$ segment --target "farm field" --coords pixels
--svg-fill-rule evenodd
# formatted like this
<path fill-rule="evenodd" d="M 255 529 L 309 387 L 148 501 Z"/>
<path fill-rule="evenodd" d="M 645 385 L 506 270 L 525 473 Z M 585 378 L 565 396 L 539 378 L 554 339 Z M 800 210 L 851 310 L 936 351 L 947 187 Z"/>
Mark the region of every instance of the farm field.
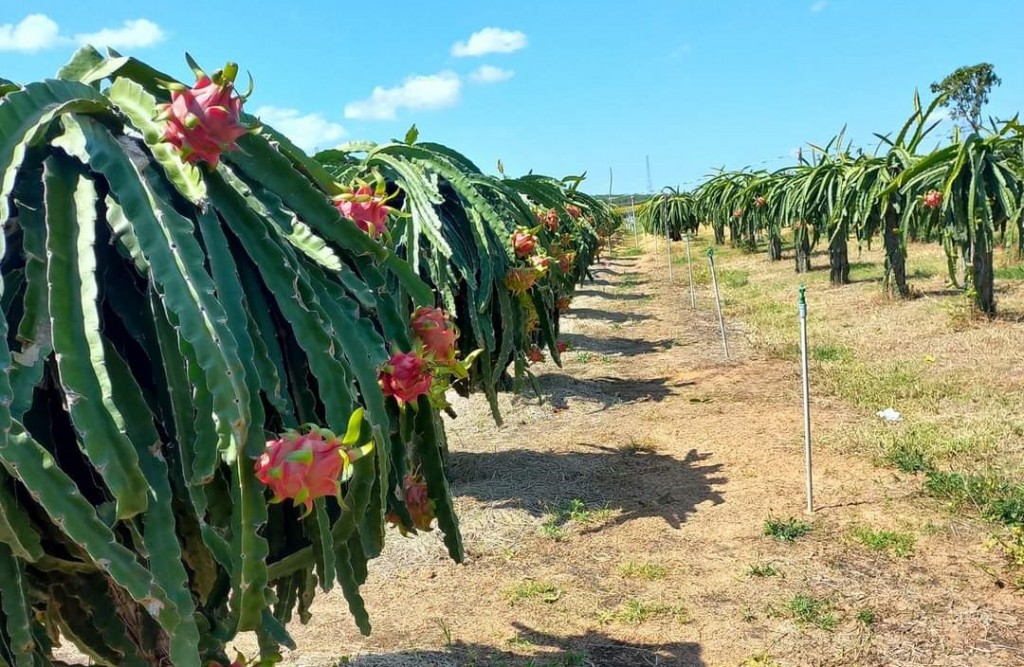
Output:
<path fill-rule="evenodd" d="M 405 540 L 391 535 L 363 590 L 375 632 L 361 638 L 336 592 L 316 598 L 311 624 L 289 626 L 301 650 L 285 655 L 288 666 L 687 665 L 701 666 L 892 665 L 1007 666 L 1024 664 L 1024 546 L 1005 529 L 1024 513 L 1024 424 L 1018 408 L 1024 395 L 1024 285 L 1005 258 L 996 257 L 999 318 L 977 321 L 963 297 L 945 288 L 945 260 L 939 247 L 910 245 L 908 267 L 915 299 L 889 301 L 881 296 L 882 251 L 851 249 L 851 285 L 830 288 L 827 257 L 813 256 L 811 274 L 795 275 L 790 248 L 781 262 L 723 247 L 716 251 L 733 359 L 723 360 L 703 258 L 704 234 L 695 245 L 698 309 L 690 311 L 683 265 L 677 262 L 669 284 L 663 247 L 648 237 L 638 254 L 621 238 L 615 256 L 594 268 L 597 281 L 583 285 L 561 325 L 570 347 L 561 370 L 551 363 L 534 365 L 542 397 L 500 395 L 506 426 L 494 427 L 484 396 L 452 400 L 458 418 L 448 420 L 451 484 L 468 554 L 465 565 L 451 564 L 436 533 Z M 795 288 L 808 283 L 817 511 L 811 519 L 803 514 L 803 468 Z M 900 411 L 903 421 L 889 424 L 874 414 L 888 407 Z"/>

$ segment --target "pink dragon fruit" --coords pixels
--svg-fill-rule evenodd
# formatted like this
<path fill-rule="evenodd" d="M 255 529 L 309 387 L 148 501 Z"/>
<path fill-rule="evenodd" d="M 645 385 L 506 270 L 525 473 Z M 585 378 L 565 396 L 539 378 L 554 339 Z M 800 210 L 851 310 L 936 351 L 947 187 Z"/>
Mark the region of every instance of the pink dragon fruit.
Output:
<path fill-rule="evenodd" d="M 754 206 L 760 208 L 766 205 L 767 201 L 764 196 L 758 195 L 753 200 Z"/>
<path fill-rule="evenodd" d="M 733 211 L 732 216 L 734 218 L 740 218 L 744 215 L 744 211 L 738 208 Z"/>
<path fill-rule="evenodd" d="M 558 311 L 562 314 L 568 313 L 570 308 L 571 302 L 571 298 L 567 297 L 560 297 L 557 301 L 557 307 Z"/>
<path fill-rule="evenodd" d="M 570 251 L 559 254 L 556 258 L 559 268 L 564 273 L 569 273 L 575 260 L 575 253 Z"/>
<path fill-rule="evenodd" d="M 516 256 L 522 258 L 530 257 L 536 250 L 537 244 L 537 240 L 536 236 L 523 230 L 518 230 L 512 233 L 511 240 L 512 246 Z"/>
<path fill-rule="evenodd" d="M 429 392 L 433 378 L 426 360 L 422 357 L 415 353 L 398 353 L 393 355 L 381 370 L 379 376 L 379 382 L 385 396 L 394 397 L 401 405 L 416 401 L 418 397 Z"/>
<path fill-rule="evenodd" d="M 575 219 L 579 219 L 582 214 L 581 210 L 578 206 L 570 204 L 566 206 L 566 212 L 571 218 Z"/>
<path fill-rule="evenodd" d="M 528 350 L 527 357 L 531 363 L 540 363 L 545 361 L 545 356 L 543 352 L 536 344 L 532 344 Z"/>
<path fill-rule="evenodd" d="M 554 232 L 558 230 L 559 224 L 559 218 L 557 210 L 552 208 L 546 212 L 544 219 L 544 223 L 548 230 Z"/>
<path fill-rule="evenodd" d="M 162 139 L 177 148 L 186 162 L 205 162 L 215 168 L 223 152 L 237 149 L 235 141 L 251 130 L 241 124 L 240 118 L 244 97 L 237 94 L 233 84 L 238 68 L 231 62 L 223 70 L 217 72 L 211 77 L 197 69 L 197 81 L 192 88 L 176 84 L 169 87 L 171 91 L 171 103 L 158 106 L 160 114 L 157 118 L 167 120 Z"/>
<path fill-rule="evenodd" d="M 356 189 L 335 197 L 333 202 L 335 206 L 343 216 L 354 221 L 359 228 L 370 235 L 374 239 L 387 230 L 387 223 L 388 215 L 393 209 L 384 203 L 385 199 L 383 195 L 375 192 L 371 186 L 363 185 Z"/>
<path fill-rule="evenodd" d="M 413 314 L 411 324 L 412 329 L 417 338 L 422 342 L 426 351 L 438 362 L 446 365 L 454 362 L 456 352 L 455 347 L 459 334 L 457 329 L 451 322 L 448 316 L 443 309 L 431 307 L 420 307 Z"/>
<path fill-rule="evenodd" d="M 272 490 L 275 503 L 288 498 L 296 504 L 305 504 L 307 514 L 312 510 L 314 498 L 338 495 L 339 478 L 344 468 L 343 452 L 339 442 L 326 440 L 320 433 L 313 432 L 306 434 L 291 433 L 267 442 L 266 449 L 256 462 L 255 469 L 258 480 Z"/>
<path fill-rule="evenodd" d="M 545 272 L 549 269 L 551 262 L 551 258 L 545 255 L 536 255 L 530 258 L 531 265 L 541 274 Z"/>
<path fill-rule="evenodd" d="M 942 205 L 943 199 L 943 193 L 937 190 L 929 190 L 923 197 L 923 202 L 926 207 L 932 209 L 937 209 Z"/>
<path fill-rule="evenodd" d="M 556 343 L 556 348 L 559 354 L 564 354 L 568 349 L 568 345 L 565 341 L 559 340 Z"/>
<path fill-rule="evenodd" d="M 509 290 L 516 294 L 520 294 L 525 292 L 534 286 L 538 278 L 538 274 L 537 270 L 531 267 L 525 268 L 510 268 L 505 277 L 505 283 Z"/>
<path fill-rule="evenodd" d="M 403 481 L 405 501 L 416 530 L 429 531 L 435 515 L 433 503 L 430 499 L 426 484 L 422 477 L 407 474 Z"/>

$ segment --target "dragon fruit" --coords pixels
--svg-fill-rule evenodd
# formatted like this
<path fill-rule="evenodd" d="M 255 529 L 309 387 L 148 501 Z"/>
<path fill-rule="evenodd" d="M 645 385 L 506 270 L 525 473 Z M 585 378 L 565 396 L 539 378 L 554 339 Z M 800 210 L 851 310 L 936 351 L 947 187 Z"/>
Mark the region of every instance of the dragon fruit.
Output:
<path fill-rule="evenodd" d="M 531 267 L 519 267 L 509 269 L 505 277 L 505 284 L 514 294 L 520 294 L 525 292 L 534 286 L 538 278 L 538 274 L 537 270 Z"/>
<path fill-rule="evenodd" d="M 544 219 L 544 223 L 548 230 L 554 232 L 558 230 L 559 224 L 559 218 L 557 210 L 552 208 L 546 212 Z"/>
<path fill-rule="evenodd" d="M 765 206 L 767 202 L 766 197 L 759 195 L 753 199 L 754 206 L 759 208 Z"/>
<path fill-rule="evenodd" d="M 556 258 L 559 268 L 563 273 L 569 273 L 575 260 L 575 253 L 571 251 L 559 254 Z"/>
<path fill-rule="evenodd" d="M 557 301 L 557 307 L 558 311 L 562 314 L 568 313 L 570 308 L 571 302 L 571 298 L 567 297 L 560 297 Z"/>
<path fill-rule="evenodd" d="M 208 76 L 196 67 L 197 82 L 191 88 L 177 83 L 168 86 L 171 92 L 171 103 L 158 106 L 158 120 L 166 120 L 163 137 L 164 141 L 176 147 L 185 161 L 192 163 L 202 161 L 216 168 L 223 152 L 237 149 L 235 141 L 252 129 L 241 124 L 240 118 L 243 102 L 247 96 L 239 96 L 234 88 L 234 79 L 237 73 L 237 65 L 229 63 L 224 69 Z"/>
<path fill-rule="evenodd" d="M 425 482 L 421 477 L 407 474 L 403 482 L 405 501 L 416 530 L 431 531 L 431 525 L 435 515 L 433 502 L 429 497 L 428 489 Z"/>
<path fill-rule="evenodd" d="M 459 335 L 457 328 L 452 324 L 448 316 L 443 309 L 431 307 L 420 307 L 413 314 L 411 323 L 412 329 L 417 338 L 422 342 L 425 350 L 435 361 L 447 365 L 455 361 L 455 345 Z"/>
<path fill-rule="evenodd" d="M 737 208 L 732 213 L 732 217 L 737 219 L 742 217 L 744 213 L 745 212 L 741 209 Z"/>
<path fill-rule="evenodd" d="M 433 379 L 427 361 L 416 353 L 398 353 L 393 355 L 380 371 L 379 382 L 385 396 L 394 397 L 401 405 L 416 401 L 418 397 L 428 393 Z"/>
<path fill-rule="evenodd" d="M 559 354 L 564 354 L 568 349 L 568 345 L 565 341 L 559 340 L 556 343 L 556 348 Z"/>
<path fill-rule="evenodd" d="M 385 198 L 382 193 L 375 192 L 371 186 L 363 185 L 358 188 L 342 194 L 334 198 L 333 202 L 335 206 L 343 216 L 354 221 L 357 226 L 374 239 L 387 230 L 387 223 L 388 215 L 393 209 L 385 204 Z"/>
<path fill-rule="evenodd" d="M 340 477 L 344 469 L 345 453 L 336 439 L 326 439 L 317 431 L 305 434 L 290 433 L 266 443 L 266 449 L 255 462 L 256 477 L 274 493 L 274 503 L 290 498 L 296 505 L 305 504 L 307 514 L 312 510 L 314 498 L 338 495 Z"/>
<path fill-rule="evenodd" d="M 511 240 L 512 246 L 516 256 L 522 258 L 530 257 L 536 250 L 537 244 L 537 240 L 536 236 L 523 230 L 518 230 L 512 233 Z"/>
<path fill-rule="evenodd" d="M 932 209 L 937 209 L 942 205 L 943 199 L 943 193 L 937 190 L 929 190 L 923 197 L 923 202 L 926 207 Z"/>
<path fill-rule="evenodd" d="M 581 210 L 578 206 L 570 204 L 566 206 L 566 212 L 571 218 L 575 219 L 579 219 L 582 214 Z"/>
<path fill-rule="evenodd" d="M 531 363 L 540 363 L 545 361 L 545 356 L 543 352 L 536 344 L 532 344 L 528 350 L 527 357 Z"/>

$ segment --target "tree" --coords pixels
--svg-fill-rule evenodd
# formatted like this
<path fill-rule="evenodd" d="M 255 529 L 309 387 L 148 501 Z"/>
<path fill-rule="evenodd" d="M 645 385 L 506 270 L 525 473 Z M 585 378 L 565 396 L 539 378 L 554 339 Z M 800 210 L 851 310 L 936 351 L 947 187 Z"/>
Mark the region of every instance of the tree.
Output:
<path fill-rule="evenodd" d="M 950 107 L 950 115 L 953 120 L 967 122 L 976 132 L 980 127 L 982 107 L 988 102 L 990 92 L 993 86 L 999 86 L 1001 81 L 994 71 L 994 65 L 987 63 L 981 63 L 971 66 L 960 67 L 940 82 L 931 84 L 931 92 L 946 96 L 942 106 Z"/>

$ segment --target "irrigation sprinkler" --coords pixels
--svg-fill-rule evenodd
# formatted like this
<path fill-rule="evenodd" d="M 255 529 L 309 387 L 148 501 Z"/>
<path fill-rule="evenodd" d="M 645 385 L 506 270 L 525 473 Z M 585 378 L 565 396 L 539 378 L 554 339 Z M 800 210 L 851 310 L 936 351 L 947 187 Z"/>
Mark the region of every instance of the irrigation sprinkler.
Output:
<path fill-rule="evenodd" d="M 807 307 L 805 295 L 806 287 L 802 284 L 799 290 L 798 313 L 799 311 L 803 402 L 804 440 L 806 479 L 807 513 L 812 514 L 814 509 L 813 500 L 812 457 L 811 442 L 810 402 L 809 395 L 809 372 L 807 334 Z"/>
<path fill-rule="evenodd" d="M 686 231 L 685 235 L 686 247 L 686 258 L 689 286 L 689 290 L 691 306 L 691 309 L 696 309 L 695 291 L 693 277 L 691 258 L 690 234 Z"/>
<path fill-rule="evenodd" d="M 725 358 L 728 360 L 730 356 L 729 351 L 726 332 L 723 315 L 719 288 L 718 285 L 714 257 L 714 249 L 709 247 L 707 251 L 707 255 L 709 263 L 713 289 L 715 297 L 720 331 Z"/>

